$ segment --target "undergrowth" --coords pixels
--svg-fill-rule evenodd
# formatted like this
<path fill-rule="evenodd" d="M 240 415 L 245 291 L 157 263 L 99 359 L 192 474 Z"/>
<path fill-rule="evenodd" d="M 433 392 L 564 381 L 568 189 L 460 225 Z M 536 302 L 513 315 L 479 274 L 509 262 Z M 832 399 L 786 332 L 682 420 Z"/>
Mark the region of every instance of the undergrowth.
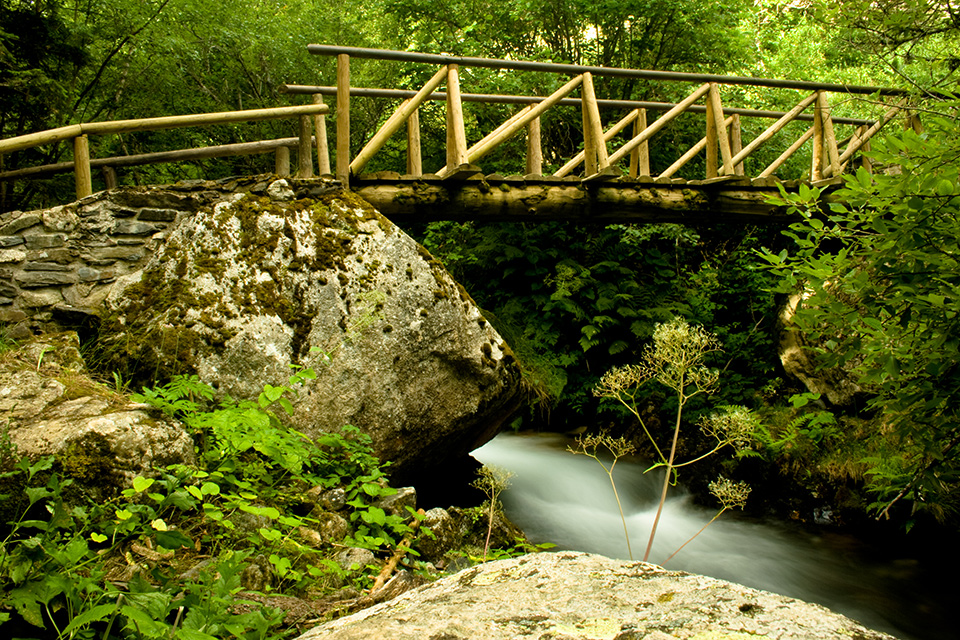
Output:
<path fill-rule="evenodd" d="M 213 390 L 193 376 L 176 378 L 166 386 L 143 391 L 137 398 L 184 422 L 197 443 L 197 464 L 169 466 L 151 477 L 138 477 L 114 498 L 99 503 L 86 499 L 51 456 L 34 461 L 20 455 L 4 431 L 0 441 L 0 510 L 8 516 L 0 529 L 0 636 L 41 639 L 156 639 L 207 640 L 232 637 L 247 640 L 287 637 L 295 631 L 284 623 L 284 613 L 268 606 L 237 606 L 245 569 L 259 561 L 269 578 L 259 588 L 264 594 L 316 595 L 351 586 L 358 590 L 371 586 L 378 566 L 344 570 L 333 558 L 343 547 L 365 547 L 381 558 L 391 555 L 405 535 L 413 533 L 422 514 L 390 515 L 375 502 L 393 493 L 367 436 L 350 426 L 313 440 L 281 423 L 275 409 L 290 411 L 289 395 L 314 373 L 308 369 L 296 371 L 286 386 L 266 386 L 256 402 L 227 400 L 213 406 Z M 343 539 L 324 538 L 315 506 L 303 496 L 332 489 L 343 490 L 348 509 L 340 512 L 352 523 Z"/>

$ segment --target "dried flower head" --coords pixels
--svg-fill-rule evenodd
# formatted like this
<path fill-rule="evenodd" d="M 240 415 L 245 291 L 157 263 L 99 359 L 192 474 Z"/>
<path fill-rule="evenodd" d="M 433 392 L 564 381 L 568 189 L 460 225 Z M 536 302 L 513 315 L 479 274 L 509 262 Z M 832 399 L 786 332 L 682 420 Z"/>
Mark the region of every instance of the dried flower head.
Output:
<path fill-rule="evenodd" d="M 746 502 L 751 490 L 750 486 L 744 482 L 734 482 L 729 479 L 724 477 L 720 477 L 708 485 L 710 493 L 716 497 L 720 502 L 723 509 L 734 508 L 744 508 Z"/>

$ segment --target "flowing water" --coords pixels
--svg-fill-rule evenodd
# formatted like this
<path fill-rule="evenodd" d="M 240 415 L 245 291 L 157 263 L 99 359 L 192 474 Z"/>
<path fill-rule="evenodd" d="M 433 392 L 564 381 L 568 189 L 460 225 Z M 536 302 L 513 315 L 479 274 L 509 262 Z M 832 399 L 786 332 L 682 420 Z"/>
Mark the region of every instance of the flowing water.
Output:
<path fill-rule="evenodd" d="M 818 603 L 871 627 L 905 639 L 935 640 L 958 637 L 951 609 L 958 604 L 957 575 L 931 575 L 918 560 L 909 557 L 891 558 L 888 549 L 880 554 L 861 541 L 834 533 L 815 535 L 780 524 L 745 521 L 728 511 L 667 563 L 666 568 L 697 573 Z M 569 440 L 560 435 L 502 435 L 472 454 L 482 463 L 504 468 L 515 474 L 501 499 L 507 514 L 535 542 L 553 542 L 560 548 L 584 551 L 625 559 L 629 557 L 624 530 L 608 476 L 593 459 L 565 451 Z M 613 472 L 624 509 L 634 559 L 642 559 L 655 513 L 663 476 L 654 472 L 644 475 L 642 465 L 621 459 Z M 716 514 L 692 504 L 680 487 L 672 487 L 649 560 L 660 564 Z"/>

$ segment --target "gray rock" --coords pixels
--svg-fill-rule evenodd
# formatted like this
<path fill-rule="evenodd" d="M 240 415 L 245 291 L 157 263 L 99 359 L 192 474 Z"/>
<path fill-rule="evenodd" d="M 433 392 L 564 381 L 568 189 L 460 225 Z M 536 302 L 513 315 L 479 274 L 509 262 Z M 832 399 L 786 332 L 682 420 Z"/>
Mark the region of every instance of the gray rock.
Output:
<path fill-rule="evenodd" d="M 416 511 L 417 495 L 415 487 L 402 487 L 397 489 L 397 493 L 382 498 L 375 503 L 376 506 L 382 509 L 389 515 L 398 515 L 404 517 L 409 517 L 409 513 L 407 507 Z"/>
<path fill-rule="evenodd" d="M 150 414 L 145 406 L 131 403 L 128 398 L 114 393 L 86 376 L 76 333 L 66 333 L 43 338 L 26 344 L 0 361 L 0 413 L 7 420 L 11 439 L 21 453 L 33 457 L 49 455 L 56 457 L 65 471 L 76 479 L 94 488 L 127 487 L 137 475 L 155 475 L 155 470 L 174 463 L 191 463 L 195 461 L 193 441 L 182 425 L 171 419 Z"/>
<path fill-rule="evenodd" d="M 369 549 L 355 548 L 348 548 L 337 554 L 336 560 L 342 569 L 347 570 L 352 570 L 356 567 L 361 568 L 370 565 L 375 564 L 376 559 L 373 553 Z"/>
<path fill-rule="evenodd" d="M 324 542 L 335 544 L 340 544 L 351 530 L 348 521 L 337 514 L 329 512 L 314 513 L 314 516 L 317 520 L 317 530 Z"/>
<path fill-rule="evenodd" d="M 296 394 L 291 424 L 312 438 L 353 424 L 371 437 L 379 458 L 391 461 L 394 478 L 461 457 L 491 438 L 521 402 L 519 370 L 508 347 L 482 316 L 472 300 L 422 247 L 350 192 L 329 192 L 315 200 L 286 200 L 290 184 L 278 182 L 266 190 L 278 197 L 232 194 L 180 223 L 142 271 L 119 277 L 110 293 L 101 328 L 108 366 L 123 370 L 136 361 L 150 377 L 193 372 L 223 393 L 239 399 L 256 399 L 264 384 L 287 385 L 291 365 L 313 368 L 318 375 Z"/>
<path fill-rule="evenodd" d="M 409 640 L 428 638 L 503 640 L 581 638 L 617 640 L 636 638 L 709 640 L 774 637 L 784 640 L 818 640 L 850 638 L 865 640 L 892 640 L 891 636 L 868 629 L 821 606 L 701 576 L 667 570 L 646 563 L 616 561 L 596 555 L 566 552 L 536 554 L 481 565 L 407 592 L 393 600 L 319 626 L 300 636 L 297 640 L 352 640 L 382 638 Z"/>

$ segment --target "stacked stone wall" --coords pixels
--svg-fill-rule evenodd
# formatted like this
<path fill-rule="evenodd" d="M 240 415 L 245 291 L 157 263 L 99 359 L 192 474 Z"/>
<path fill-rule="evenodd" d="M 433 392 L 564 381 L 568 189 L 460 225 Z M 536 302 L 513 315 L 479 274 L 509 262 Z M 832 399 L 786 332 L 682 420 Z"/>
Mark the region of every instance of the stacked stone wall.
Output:
<path fill-rule="evenodd" d="M 266 176 L 218 181 L 189 181 L 161 187 L 129 187 L 100 192 L 76 202 L 44 210 L 27 212 L 15 211 L 0 214 L 0 324 L 38 329 L 50 322 L 58 312 L 94 314 L 118 277 L 140 270 L 177 224 L 226 193 L 265 190 L 269 183 Z"/>

